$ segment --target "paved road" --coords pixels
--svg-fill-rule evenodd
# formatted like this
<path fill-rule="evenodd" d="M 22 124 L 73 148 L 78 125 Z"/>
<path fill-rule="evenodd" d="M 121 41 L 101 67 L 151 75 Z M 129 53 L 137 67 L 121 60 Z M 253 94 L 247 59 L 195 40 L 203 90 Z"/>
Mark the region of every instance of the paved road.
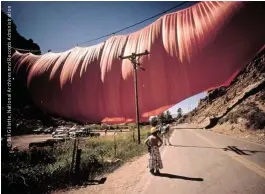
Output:
<path fill-rule="evenodd" d="M 29 147 L 29 144 L 33 142 L 40 142 L 45 141 L 49 139 L 53 139 L 51 135 L 51 134 L 42 134 L 38 135 L 29 135 L 13 136 L 11 137 L 12 143 L 12 147 L 14 148 L 16 147 L 21 150 L 26 149 L 30 148 Z"/>
<path fill-rule="evenodd" d="M 265 146 L 263 146 L 226 136 L 209 132 L 205 130 L 195 129 L 180 128 L 175 129 L 171 137 L 171 143 L 175 146 L 162 148 L 161 151 L 164 167 L 161 171 L 163 176 L 153 176 L 146 172 L 139 184 L 135 186 L 135 193 L 150 194 L 228 194 L 232 193 L 245 194 L 265 194 Z"/>

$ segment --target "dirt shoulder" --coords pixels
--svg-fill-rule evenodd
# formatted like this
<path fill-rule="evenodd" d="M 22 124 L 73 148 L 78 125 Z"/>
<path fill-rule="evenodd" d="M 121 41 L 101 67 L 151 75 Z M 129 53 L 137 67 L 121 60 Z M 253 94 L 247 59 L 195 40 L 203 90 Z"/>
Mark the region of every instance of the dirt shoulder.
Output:
<path fill-rule="evenodd" d="M 147 154 L 144 155 L 139 157 L 137 157 L 123 165 L 123 166 L 116 170 L 112 173 L 105 175 L 107 179 L 104 184 L 99 184 L 79 187 L 66 191 L 57 191 L 52 194 L 85 194 L 89 193 L 102 194 L 120 194 L 135 193 L 135 188 L 136 184 L 140 184 L 139 183 L 147 169 Z"/>

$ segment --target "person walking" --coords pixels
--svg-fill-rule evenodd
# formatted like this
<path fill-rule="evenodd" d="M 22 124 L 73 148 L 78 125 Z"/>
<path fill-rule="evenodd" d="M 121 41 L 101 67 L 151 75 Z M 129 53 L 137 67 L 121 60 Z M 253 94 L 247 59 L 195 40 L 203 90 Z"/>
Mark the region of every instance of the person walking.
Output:
<path fill-rule="evenodd" d="M 148 137 L 145 141 L 145 143 L 148 147 L 149 152 L 148 161 L 148 168 L 150 169 L 150 173 L 153 174 L 160 174 L 159 168 L 160 169 L 164 168 L 163 167 L 163 165 L 159 149 L 159 147 L 161 147 L 163 143 L 159 136 L 158 135 L 158 129 L 154 126 L 153 126 L 150 131 L 150 135 Z"/>
<path fill-rule="evenodd" d="M 169 140 L 169 128 L 170 128 L 169 124 L 166 125 L 161 127 L 161 132 L 163 139 L 163 145 L 167 145 L 167 143 L 170 147 L 172 145 Z"/>

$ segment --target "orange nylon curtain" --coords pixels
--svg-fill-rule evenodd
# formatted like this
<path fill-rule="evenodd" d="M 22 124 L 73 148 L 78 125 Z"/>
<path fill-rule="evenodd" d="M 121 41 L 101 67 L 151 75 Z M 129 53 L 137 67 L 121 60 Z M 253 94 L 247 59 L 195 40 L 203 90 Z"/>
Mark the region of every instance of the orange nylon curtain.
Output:
<path fill-rule="evenodd" d="M 265 44 L 264 6 L 262 2 L 201 2 L 186 9 L 165 15 L 147 27 L 131 34 L 111 37 L 103 43 L 89 47 L 76 47 L 68 51 L 60 53 L 49 53 L 39 56 L 31 54 L 21 54 L 16 51 L 12 57 L 16 74 L 25 74 L 25 79 L 29 90 L 36 104 L 45 111 L 53 114 L 89 123 L 98 122 L 114 123 L 135 122 L 135 109 L 133 75 L 133 69 L 130 60 L 120 60 L 119 56 L 129 55 L 134 52 L 138 53 L 148 50 L 150 55 L 142 57 L 140 63 L 147 71 L 138 71 L 140 121 L 147 121 L 149 116 L 159 114 L 184 99 L 211 88 L 215 88 L 224 85 L 228 85 L 236 75 L 257 53 Z"/>

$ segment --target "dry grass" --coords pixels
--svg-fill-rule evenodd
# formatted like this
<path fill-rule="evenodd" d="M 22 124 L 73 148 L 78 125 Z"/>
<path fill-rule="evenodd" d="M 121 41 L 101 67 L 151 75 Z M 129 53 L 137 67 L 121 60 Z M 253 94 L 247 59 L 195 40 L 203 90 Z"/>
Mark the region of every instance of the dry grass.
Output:
<path fill-rule="evenodd" d="M 3 189 L 5 191 L 12 194 L 21 193 L 45 193 L 51 190 L 68 187 L 73 184 L 73 178 L 69 176 L 73 149 L 73 141 L 69 141 L 56 146 L 50 150 L 23 151 L 19 151 L 10 155 L 10 157 L 2 163 L 2 178 L 5 185 Z M 114 136 L 104 136 L 100 138 L 90 138 L 80 142 L 79 149 L 82 149 L 80 167 L 80 173 L 78 177 L 78 184 L 94 178 L 103 173 L 110 172 L 116 169 L 127 161 L 146 152 L 147 149 L 143 143 L 138 145 L 136 141 L 133 141 L 133 131 L 126 133 L 118 133 Z M 147 135 L 149 128 L 147 127 L 141 127 L 141 141 L 143 142 Z M 137 140 L 137 132 L 134 133 L 135 140 Z M 114 161 L 119 158 L 119 163 Z"/>

